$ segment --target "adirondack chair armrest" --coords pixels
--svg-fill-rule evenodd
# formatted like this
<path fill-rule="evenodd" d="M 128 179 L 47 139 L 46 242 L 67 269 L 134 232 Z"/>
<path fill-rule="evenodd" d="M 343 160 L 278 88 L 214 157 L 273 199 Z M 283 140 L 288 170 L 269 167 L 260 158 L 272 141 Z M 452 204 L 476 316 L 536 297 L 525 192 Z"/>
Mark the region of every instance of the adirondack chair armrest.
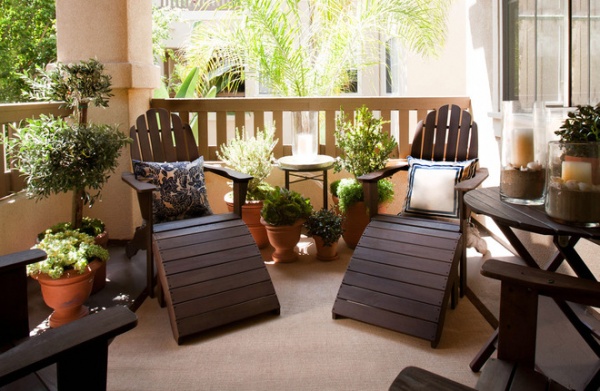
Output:
<path fill-rule="evenodd" d="M 43 250 L 39 249 L 30 249 L 26 250 L 9 254 L 0 256 L 0 274 L 7 271 L 15 268 L 19 268 L 42 260 L 46 258 L 46 254 Z"/>
<path fill-rule="evenodd" d="M 600 282 L 589 280 L 568 275 L 500 261 L 496 259 L 491 259 L 484 263 L 481 269 L 481 274 L 487 277 L 493 278 L 514 285 L 536 290 L 538 294 L 572 302 L 596 307 L 600 307 Z"/>
<path fill-rule="evenodd" d="M 139 193 L 150 193 L 153 191 L 158 190 L 157 186 L 150 183 L 137 180 L 134 174 L 130 172 L 123 172 L 122 175 L 122 180 L 125 182 Z"/>
<path fill-rule="evenodd" d="M 115 306 L 80 319 L 55 329 L 51 329 L 37 336 L 31 338 L 0 355 L 0 386 L 8 384 L 28 374 L 57 362 L 58 387 L 61 388 L 65 380 L 63 375 L 74 376 L 79 379 L 84 378 L 106 382 L 106 361 L 109 341 L 116 336 L 132 329 L 137 325 L 137 316 L 127 308 L 122 306 Z M 96 389 L 101 385 L 95 385 Z"/>
<path fill-rule="evenodd" d="M 494 259 L 490 259 L 484 263 L 481 270 L 481 274 L 488 277 L 500 280 L 504 283 L 508 283 L 514 286 L 521 286 L 538 292 L 538 294 L 563 300 L 596 307 L 600 307 L 600 282 L 589 280 L 568 275 L 505 262 Z"/>
<path fill-rule="evenodd" d="M 241 217 L 242 211 L 242 207 L 245 203 L 248 185 L 249 181 L 253 179 L 253 177 L 234 170 L 219 166 L 205 164 L 204 166 L 205 170 L 216 174 L 231 180 L 233 181 L 233 212 Z"/>
<path fill-rule="evenodd" d="M 231 180 L 235 182 L 247 183 L 254 178 L 249 175 L 227 168 L 219 166 L 206 164 L 204 166 L 205 170 L 216 174 Z"/>
<path fill-rule="evenodd" d="M 489 176 L 489 172 L 487 168 L 479 168 L 476 172 L 475 177 L 460 182 L 456 184 L 455 189 L 463 193 L 474 189 L 480 186 L 483 182 Z"/>
<path fill-rule="evenodd" d="M 375 183 L 380 180 L 393 175 L 399 171 L 407 171 L 409 167 L 407 162 L 403 162 L 396 165 L 390 166 L 383 169 L 372 172 L 361 176 L 357 178 L 362 184 L 369 183 Z"/>

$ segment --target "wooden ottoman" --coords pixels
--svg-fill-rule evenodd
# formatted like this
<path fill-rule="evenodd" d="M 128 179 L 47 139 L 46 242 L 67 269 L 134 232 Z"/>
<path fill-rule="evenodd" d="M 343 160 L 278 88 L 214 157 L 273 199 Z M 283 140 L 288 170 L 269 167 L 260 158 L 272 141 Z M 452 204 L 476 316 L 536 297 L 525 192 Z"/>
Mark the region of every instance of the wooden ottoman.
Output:
<path fill-rule="evenodd" d="M 158 271 L 159 282 L 162 287 L 170 318 L 174 338 L 179 345 L 184 337 L 260 314 L 269 312 L 279 314 L 280 306 L 274 287 L 259 250 L 244 222 L 235 214 L 220 214 L 205 217 L 155 225 L 153 237 L 154 255 Z"/>

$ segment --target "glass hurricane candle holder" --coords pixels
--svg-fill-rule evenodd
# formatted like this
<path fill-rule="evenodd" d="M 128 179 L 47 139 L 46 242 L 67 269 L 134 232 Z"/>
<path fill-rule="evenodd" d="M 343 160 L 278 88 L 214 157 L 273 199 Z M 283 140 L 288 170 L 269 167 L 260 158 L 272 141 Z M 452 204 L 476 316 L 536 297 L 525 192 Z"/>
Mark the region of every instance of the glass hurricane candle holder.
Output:
<path fill-rule="evenodd" d="M 545 110 L 543 104 L 535 104 L 533 111 L 522 110 L 519 102 L 509 101 L 503 103 L 502 154 L 502 163 L 500 181 L 500 196 L 503 201 L 519 204 L 540 205 L 544 203 L 546 188 L 545 184 L 546 178 L 546 139 Z"/>
<path fill-rule="evenodd" d="M 547 194 L 545 205 L 545 210 L 549 217 L 561 223 L 586 227 L 600 227 L 600 143 L 596 142 L 584 143 L 576 143 L 553 141 L 548 143 L 548 163 Z"/>
<path fill-rule="evenodd" d="M 318 153 L 318 112 L 314 111 L 305 111 L 301 112 L 296 112 L 292 113 L 292 127 L 293 131 L 292 146 L 292 154 L 295 160 L 304 163 L 309 163 L 316 160 Z"/>

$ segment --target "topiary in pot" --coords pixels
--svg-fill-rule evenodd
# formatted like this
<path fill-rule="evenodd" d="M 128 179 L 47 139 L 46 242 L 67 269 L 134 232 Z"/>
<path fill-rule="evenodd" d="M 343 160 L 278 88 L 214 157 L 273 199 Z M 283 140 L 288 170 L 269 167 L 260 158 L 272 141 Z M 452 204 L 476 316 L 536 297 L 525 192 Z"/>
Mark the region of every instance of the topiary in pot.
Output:
<path fill-rule="evenodd" d="M 80 228 L 82 224 L 83 204 L 92 204 L 100 197 L 101 189 L 117 166 L 121 149 L 131 141 L 114 126 L 97 124 L 82 126 L 70 123 L 64 119 L 51 116 L 41 116 L 40 118 L 28 120 L 28 125 L 18 130 L 15 140 L 11 147 L 16 166 L 26 178 L 26 192 L 29 197 L 39 199 L 45 198 L 54 193 L 73 192 L 72 215 L 71 223 L 73 228 Z"/>
<path fill-rule="evenodd" d="M 48 116 L 28 120 L 27 126 L 19 129 L 11 149 L 17 167 L 26 177 L 28 195 L 33 198 L 44 198 L 54 193 L 73 191 L 72 217 L 71 221 L 73 228 L 81 228 L 84 204 L 92 205 L 100 196 L 100 190 L 116 167 L 121 151 L 131 140 L 118 130 L 116 125 L 87 124 L 87 108 L 90 103 L 103 107 L 108 107 L 108 100 L 111 96 L 111 76 L 104 73 L 104 65 L 94 59 L 73 64 L 57 63 L 54 68 L 48 71 L 39 70 L 36 78 L 24 77 L 31 89 L 30 96 L 38 100 L 57 101 L 64 101 L 66 106 L 74 110 L 74 117 L 65 119 Z"/>
<path fill-rule="evenodd" d="M 336 145 L 340 150 L 340 154 L 334 165 L 334 172 L 348 171 L 353 177 L 352 181 L 358 183 L 351 192 L 342 193 L 341 197 L 338 190 L 337 196 L 340 200 L 342 211 L 356 202 L 363 201 L 364 197 L 354 190 L 359 187 L 358 177 L 384 168 L 389 160 L 389 156 L 397 146 L 396 140 L 382 129 L 385 120 L 374 117 L 371 111 L 364 105 L 357 110 L 354 121 L 347 118 L 342 110 L 336 121 L 336 129 L 335 133 Z M 386 202 L 393 199 L 393 187 L 391 183 L 380 186 L 379 202 Z M 344 186 L 350 186 L 347 180 Z M 390 181 L 386 179 L 382 181 Z"/>
<path fill-rule="evenodd" d="M 345 170 L 354 177 L 339 182 L 337 190 L 340 210 L 346 214 L 344 239 L 349 248 L 355 248 L 361 235 L 369 221 L 363 195 L 362 187 L 357 177 L 385 168 L 391 153 L 397 146 L 396 140 L 389 134 L 383 131 L 384 120 L 374 117 L 371 111 L 364 105 L 356 111 L 354 121 L 347 118 L 342 110 L 336 121 L 336 129 L 335 133 L 336 145 L 340 150 L 340 155 L 336 161 L 334 168 L 335 173 Z M 379 194 L 378 198 L 380 203 L 393 199 L 393 186 L 389 179 L 384 179 L 378 182 Z M 353 211 L 348 216 L 350 207 Z"/>
<path fill-rule="evenodd" d="M 303 223 L 309 217 L 313 210 L 312 204 L 309 199 L 294 191 L 279 187 L 275 187 L 274 189 L 266 194 L 261 212 L 261 223 L 265 226 L 270 243 L 275 249 L 272 257 L 275 262 L 294 262 L 297 258 L 297 254 L 293 251 L 299 240 Z"/>

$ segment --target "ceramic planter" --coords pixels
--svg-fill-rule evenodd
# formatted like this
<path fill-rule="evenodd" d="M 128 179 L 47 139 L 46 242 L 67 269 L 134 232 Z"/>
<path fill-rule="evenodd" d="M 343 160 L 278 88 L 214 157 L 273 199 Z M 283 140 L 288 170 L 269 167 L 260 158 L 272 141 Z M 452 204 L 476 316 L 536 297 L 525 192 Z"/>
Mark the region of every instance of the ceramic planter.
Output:
<path fill-rule="evenodd" d="M 91 292 L 95 274 L 97 269 L 104 262 L 94 261 L 89 263 L 87 270 L 81 274 L 73 270 L 66 271 L 59 279 L 53 279 L 46 274 L 42 273 L 31 275 L 31 277 L 37 280 L 40 284 L 43 298 L 45 303 L 54 310 L 49 319 L 49 324 L 51 328 L 56 328 L 85 316 L 89 313 L 88 308 L 83 305 L 89 297 Z"/>
<path fill-rule="evenodd" d="M 316 248 L 316 259 L 323 261 L 330 261 L 338 259 L 338 254 L 337 250 L 338 246 L 338 241 L 334 242 L 329 246 L 324 246 L 323 239 L 319 236 L 313 236 Z"/>
<path fill-rule="evenodd" d="M 260 213 L 263 205 L 263 201 L 247 201 L 242 207 L 242 220 L 244 221 L 250 232 L 259 249 L 263 249 L 269 246 L 269 241 L 265 227 L 260 221 L 261 218 Z M 233 203 L 228 201 L 226 196 L 225 201 L 228 207 L 229 212 L 233 212 Z"/>
<path fill-rule="evenodd" d="M 304 221 L 303 219 L 297 220 L 294 225 L 290 225 L 274 226 L 267 223 L 261 218 L 261 222 L 265 227 L 269 241 L 275 250 L 271 257 L 275 263 L 286 263 L 296 261 L 298 257 L 295 248 L 300 239 L 302 227 Z"/>

